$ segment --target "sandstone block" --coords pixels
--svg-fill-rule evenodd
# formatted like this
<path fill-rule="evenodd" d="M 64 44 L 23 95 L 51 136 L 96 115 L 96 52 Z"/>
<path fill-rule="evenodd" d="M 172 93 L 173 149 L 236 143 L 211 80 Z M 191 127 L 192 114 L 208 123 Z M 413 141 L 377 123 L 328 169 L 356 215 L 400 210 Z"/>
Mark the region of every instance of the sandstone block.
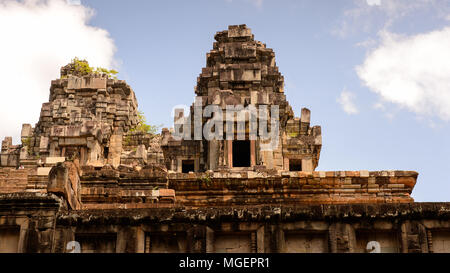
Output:
<path fill-rule="evenodd" d="M 45 159 L 45 164 L 52 165 L 54 165 L 58 163 L 63 162 L 65 161 L 65 157 L 48 157 L 46 158 Z"/>
<path fill-rule="evenodd" d="M 40 176 L 48 176 L 48 173 L 49 175 L 51 169 L 53 168 L 50 167 L 41 167 L 37 169 L 37 175 Z"/>

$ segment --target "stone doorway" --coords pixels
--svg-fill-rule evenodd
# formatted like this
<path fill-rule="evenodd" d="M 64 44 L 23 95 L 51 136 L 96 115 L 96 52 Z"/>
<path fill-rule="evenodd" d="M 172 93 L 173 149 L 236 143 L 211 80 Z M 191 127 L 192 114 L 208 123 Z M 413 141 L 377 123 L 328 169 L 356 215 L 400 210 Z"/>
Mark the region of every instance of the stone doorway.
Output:
<path fill-rule="evenodd" d="M 195 161 L 193 160 L 182 160 L 182 173 L 196 172 L 195 171 Z"/>
<path fill-rule="evenodd" d="M 289 159 L 289 171 L 302 171 L 302 162 L 301 160 L 293 159 Z"/>
<path fill-rule="evenodd" d="M 233 167 L 251 167 L 251 152 L 250 141 L 246 140 L 242 141 L 233 141 L 232 148 L 233 156 L 232 160 L 233 164 Z"/>

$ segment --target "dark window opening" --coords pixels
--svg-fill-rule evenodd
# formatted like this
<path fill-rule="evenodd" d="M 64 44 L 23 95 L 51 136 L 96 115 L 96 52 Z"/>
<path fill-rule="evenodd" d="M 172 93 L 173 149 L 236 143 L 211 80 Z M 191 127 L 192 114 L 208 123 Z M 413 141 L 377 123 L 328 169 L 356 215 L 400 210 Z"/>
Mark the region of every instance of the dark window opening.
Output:
<path fill-rule="evenodd" d="M 182 173 L 196 172 L 195 171 L 195 165 L 194 160 L 183 160 L 182 163 Z"/>
<path fill-rule="evenodd" d="M 250 141 L 233 141 L 233 167 L 250 167 L 251 163 L 250 150 Z"/>
<path fill-rule="evenodd" d="M 302 171 L 302 164 L 301 160 L 296 160 L 290 159 L 289 162 L 289 171 Z"/>
<path fill-rule="evenodd" d="M 104 158 L 107 159 L 108 159 L 109 153 L 109 147 L 104 147 Z"/>

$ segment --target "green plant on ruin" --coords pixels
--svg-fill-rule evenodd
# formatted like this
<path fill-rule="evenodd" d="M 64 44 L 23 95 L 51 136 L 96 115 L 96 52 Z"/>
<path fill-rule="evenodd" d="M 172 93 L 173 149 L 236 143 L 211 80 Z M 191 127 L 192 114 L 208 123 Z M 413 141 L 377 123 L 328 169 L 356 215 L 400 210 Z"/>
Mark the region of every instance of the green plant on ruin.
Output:
<path fill-rule="evenodd" d="M 130 129 L 128 133 L 125 135 L 123 140 L 125 146 L 130 146 L 133 144 L 132 141 L 132 135 L 138 133 L 149 134 L 153 136 L 157 134 L 161 127 L 162 126 L 158 126 L 147 124 L 147 122 L 143 112 L 142 111 L 138 111 L 138 120 L 137 124 L 134 128 Z"/>
<path fill-rule="evenodd" d="M 25 146 L 27 150 L 27 153 L 30 157 L 32 154 L 32 150 L 31 145 L 32 139 L 31 137 L 27 137 L 27 138 L 22 140 L 22 144 L 24 148 Z"/>
<path fill-rule="evenodd" d="M 99 74 L 103 74 L 108 76 L 108 78 L 112 78 L 117 80 L 117 76 L 116 76 L 119 72 L 115 70 L 109 70 L 105 68 L 99 67 L 98 66 L 94 72 L 94 73 Z"/>
<path fill-rule="evenodd" d="M 232 183 L 231 179 L 226 179 L 225 183 L 227 186 L 231 186 L 232 184 Z"/>
<path fill-rule="evenodd" d="M 131 142 L 131 136 L 132 135 L 128 134 L 124 137 L 124 145 L 126 146 L 130 146 Z"/>
<path fill-rule="evenodd" d="M 86 75 L 91 74 L 94 70 L 93 68 L 89 66 L 88 62 L 85 60 L 81 60 L 77 57 L 75 57 L 72 61 L 72 72 L 76 74 Z"/>
<path fill-rule="evenodd" d="M 103 75 L 107 75 L 109 79 L 110 78 L 117 79 L 116 75 L 120 72 L 117 71 L 112 69 L 110 70 L 105 68 L 99 67 L 95 68 L 90 66 L 88 62 L 89 61 L 78 59 L 80 58 L 76 57 L 71 61 L 71 69 L 69 72 L 69 74 L 84 76 L 91 75 L 89 74 Z M 66 78 L 68 76 L 62 76 L 62 78 Z"/>
<path fill-rule="evenodd" d="M 153 135 L 157 134 L 157 133 L 160 128 L 160 126 L 158 126 L 147 124 L 147 122 L 143 112 L 142 111 L 138 111 L 138 123 L 136 127 L 130 130 L 130 134 L 131 133 L 139 132 Z"/>
<path fill-rule="evenodd" d="M 290 136 L 288 137 L 294 138 L 298 137 L 299 134 L 296 132 L 291 133 L 287 134 Z"/>
<path fill-rule="evenodd" d="M 210 187 L 212 183 L 212 180 L 210 174 L 206 174 L 199 178 L 197 180 L 201 182 L 207 186 L 205 187 Z"/>

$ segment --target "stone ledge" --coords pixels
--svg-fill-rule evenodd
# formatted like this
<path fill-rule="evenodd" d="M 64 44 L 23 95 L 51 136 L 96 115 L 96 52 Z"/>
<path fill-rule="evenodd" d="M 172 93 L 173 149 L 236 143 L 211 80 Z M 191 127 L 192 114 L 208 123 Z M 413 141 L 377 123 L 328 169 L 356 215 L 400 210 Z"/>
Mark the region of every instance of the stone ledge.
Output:
<path fill-rule="evenodd" d="M 265 222 L 280 221 L 331 220 L 331 219 L 360 221 L 362 219 L 393 219 L 400 220 L 429 219 L 450 220 L 450 203 L 414 203 L 410 204 L 366 204 L 344 205 L 314 205 L 310 206 L 304 205 L 282 206 L 251 206 L 223 207 L 217 208 L 213 207 L 196 209 L 180 206 L 152 208 L 120 210 L 111 209 L 103 210 L 91 210 L 75 211 L 58 214 L 57 225 L 74 225 L 78 223 L 101 224 L 119 224 L 124 221 L 131 225 L 136 225 L 144 223 L 177 222 L 187 222 L 212 223 L 223 221 L 240 221 Z"/>
<path fill-rule="evenodd" d="M 265 171 L 261 172 L 247 171 L 242 171 L 242 172 L 230 170 L 231 171 L 197 173 L 184 173 L 168 172 L 169 179 L 191 179 L 196 178 L 201 179 L 206 177 L 223 178 L 274 178 L 278 177 L 297 178 L 334 178 L 357 177 L 365 178 L 390 177 L 412 177 L 416 179 L 418 178 L 418 172 L 412 171 L 404 171 L 400 170 L 390 171 L 334 171 L 296 172 L 280 171 L 282 172 Z"/>
<path fill-rule="evenodd" d="M 59 210 L 62 206 L 62 200 L 56 196 L 52 194 L 23 192 L 24 193 L 14 193 L 0 194 L 0 211 L 6 210 L 7 211 L 21 210 L 44 209 L 48 209 Z"/>
<path fill-rule="evenodd" d="M 279 202 L 283 202 L 287 204 L 325 204 L 366 203 L 410 203 L 414 201 L 410 196 L 417 180 L 418 173 L 407 171 L 381 171 L 377 172 L 359 171 L 342 171 L 338 172 L 282 172 L 274 174 L 247 172 L 237 172 L 233 173 L 219 172 L 204 174 L 199 173 L 181 174 L 169 174 L 169 188 L 176 190 L 177 200 L 181 204 L 200 207 L 209 205 L 218 206 L 249 204 L 255 205 L 264 204 L 273 204 Z"/>

